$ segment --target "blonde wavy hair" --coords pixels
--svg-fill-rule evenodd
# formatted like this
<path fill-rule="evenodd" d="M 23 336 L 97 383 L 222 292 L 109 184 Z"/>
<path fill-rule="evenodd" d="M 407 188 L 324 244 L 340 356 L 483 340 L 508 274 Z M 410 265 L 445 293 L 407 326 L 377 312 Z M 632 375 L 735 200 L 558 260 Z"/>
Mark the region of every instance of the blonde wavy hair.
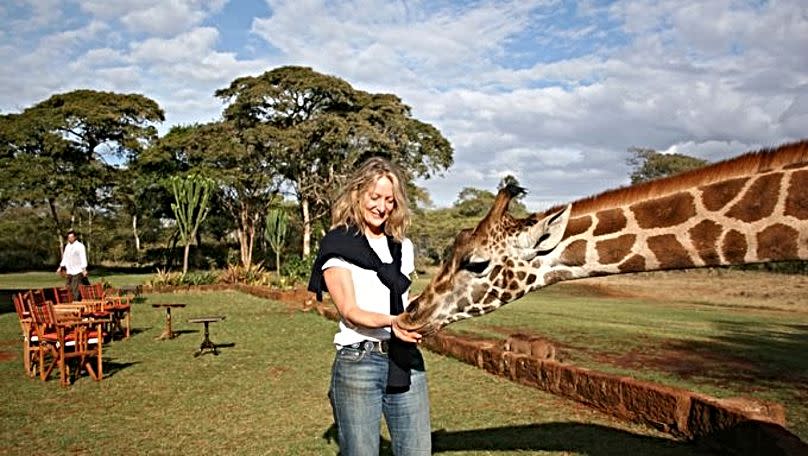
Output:
<path fill-rule="evenodd" d="M 399 241 L 403 240 L 410 223 L 410 215 L 405 187 L 399 169 L 389 161 L 380 157 L 372 157 L 364 162 L 348 179 L 347 183 L 341 190 L 332 206 L 332 224 L 330 228 L 356 226 L 363 234 L 368 226 L 363 214 L 363 196 L 374 186 L 378 179 L 386 177 L 392 182 L 393 186 L 394 207 L 384 225 L 384 232 Z"/>

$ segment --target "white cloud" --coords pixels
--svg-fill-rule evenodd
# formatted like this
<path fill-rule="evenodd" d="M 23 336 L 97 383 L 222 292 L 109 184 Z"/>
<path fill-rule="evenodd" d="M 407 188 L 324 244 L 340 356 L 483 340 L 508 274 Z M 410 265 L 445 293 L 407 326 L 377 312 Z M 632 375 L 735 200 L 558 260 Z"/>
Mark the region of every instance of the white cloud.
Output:
<path fill-rule="evenodd" d="M 444 177 L 424 182 L 439 206 L 452 203 L 463 186 L 494 190 L 504 173 L 514 174 L 530 192 L 525 201 L 533 208 L 574 199 L 627 183 L 626 148 L 636 146 L 683 153 L 713 160 L 803 137 L 808 123 L 808 52 L 808 5 L 800 0 L 755 4 L 730 1 L 698 2 L 623 0 L 604 5 L 597 2 L 494 1 L 452 2 L 357 0 L 334 2 L 321 0 L 267 1 L 271 15 L 252 18 L 251 37 L 233 40 L 233 30 L 217 29 L 207 20 L 223 11 L 226 1 L 176 0 L 133 0 L 126 2 L 75 0 L 81 15 L 60 7 L 39 11 L 19 1 L 28 15 L 1 22 L 41 32 L 33 39 L 23 39 L 5 27 L 0 53 L 7 65 L 0 72 L 0 110 L 20 109 L 53 93 L 79 87 L 142 93 L 158 101 L 167 113 L 167 124 L 210 120 L 218 116 L 223 106 L 212 94 L 239 76 L 256 74 L 281 65 L 300 64 L 343 78 L 361 90 L 396 93 L 411 107 L 415 116 L 438 127 L 455 146 L 455 164 Z"/>
<path fill-rule="evenodd" d="M 164 36 L 170 36 L 180 33 L 198 25 L 207 17 L 221 10 L 228 0 L 174 0 L 170 1 L 156 0 L 132 0 L 126 1 L 84 0 L 79 2 L 79 7 L 84 11 L 101 18 L 108 20 L 118 20 L 128 31 Z"/>
<path fill-rule="evenodd" d="M 211 27 L 194 28 L 189 31 L 168 39 L 158 38 L 150 38 L 144 41 L 135 43 L 131 46 L 131 55 L 134 60 L 148 64 L 157 62 L 164 63 L 187 61 L 196 61 L 211 52 L 219 36 L 218 30 Z"/>

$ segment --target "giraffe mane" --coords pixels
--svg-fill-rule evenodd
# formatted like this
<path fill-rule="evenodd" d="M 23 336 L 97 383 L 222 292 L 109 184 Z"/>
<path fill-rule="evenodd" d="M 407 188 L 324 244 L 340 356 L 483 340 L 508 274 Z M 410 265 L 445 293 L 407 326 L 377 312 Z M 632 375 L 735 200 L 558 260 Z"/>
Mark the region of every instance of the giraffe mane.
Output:
<path fill-rule="evenodd" d="M 625 187 L 610 190 L 572 202 L 572 216 L 586 214 L 643 201 L 656 196 L 675 193 L 679 191 L 735 177 L 747 176 L 758 172 L 785 167 L 791 165 L 808 162 L 808 139 L 797 142 L 782 145 L 776 148 L 768 148 L 746 154 L 672 176 Z M 564 205 L 557 205 L 543 212 L 543 216 L 559 211 Z"/>

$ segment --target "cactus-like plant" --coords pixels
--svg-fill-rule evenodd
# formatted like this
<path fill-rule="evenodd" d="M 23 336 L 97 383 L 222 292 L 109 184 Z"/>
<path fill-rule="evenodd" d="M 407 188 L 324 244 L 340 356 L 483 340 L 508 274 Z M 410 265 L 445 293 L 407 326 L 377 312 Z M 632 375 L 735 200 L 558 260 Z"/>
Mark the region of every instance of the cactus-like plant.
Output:
<path fill-rule="evenodd" d="M 275 208 L 269 211 L 266 216 L 266 223 L 264 232 L 265 238 L 269 243 L 276 256 L 276 269 L 279 274 L 281 269 L 280 260 L 280 255 L 285 243 L 288 224 L 288 216 L 284 210 Z"/>
<path fill-rule="evenodd" d="M 190 243 L 196 235 L 199 226 L 206 217 L 209 211 L 209 203 L 214 184 L 214 180 L 198 175 L 190 175 L 186 177 L 174 176 L 170 179 L 172 192 L 175 200 L 171 205 L 176 221 L 181 240 L 184 246 L 183 274 L 187 273 Z"/>

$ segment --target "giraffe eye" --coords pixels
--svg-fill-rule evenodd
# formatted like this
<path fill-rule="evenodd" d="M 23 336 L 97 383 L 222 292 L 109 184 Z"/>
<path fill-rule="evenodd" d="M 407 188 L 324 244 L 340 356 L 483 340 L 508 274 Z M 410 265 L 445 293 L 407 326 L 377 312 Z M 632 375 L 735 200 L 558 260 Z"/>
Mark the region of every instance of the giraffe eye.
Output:
<path fill-rule="evenodd" d="M 466 270 L 474 274 L 479 275 L 483 273 L 488 267 L 490 263 L 490 260 L 479 260 L 476 258 L 471 258 L 466 260 L 460 265 L 460 269 Z"/>

